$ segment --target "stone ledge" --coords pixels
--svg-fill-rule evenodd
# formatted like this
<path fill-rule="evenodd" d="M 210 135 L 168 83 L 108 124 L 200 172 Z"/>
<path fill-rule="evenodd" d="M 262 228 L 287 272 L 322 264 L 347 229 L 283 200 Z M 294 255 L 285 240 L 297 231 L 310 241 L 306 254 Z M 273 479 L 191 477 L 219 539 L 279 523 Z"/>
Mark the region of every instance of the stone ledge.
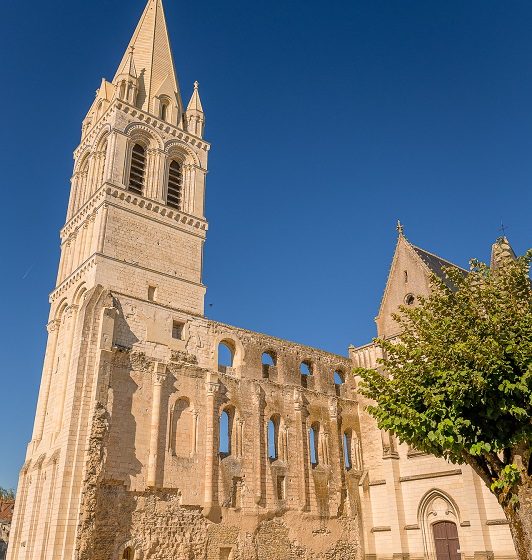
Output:
<path fill-rule="evenodd" d="M 443 477 L 461 475 L 463 470 L 459 469 L 455 469 L 455 470 L 435 472 L 423 474 L 400 477 L 399 480 L 401 482 L 415 481 L 420 480 Z"/>
<path fill-rule="evenodd" d="M 391 527 L 389 526 L 376 526 L 378 527 L 373 527 L 371 530 L 372 533 L 383 532 L 391 532 Z"/>
<path fill-rule="evenodd" d="M 371 481 L 369 482 L 369 486 L 375 486 L 386 485 L 386 480 L 374 480 L 376 481 Z"/>
<path fill-rule="evenodd" d="M 485 525 L 492 526 L 509 525 L 509 523 L 507 519 L 495 519 L 491 520 L 487 520 Z"/>

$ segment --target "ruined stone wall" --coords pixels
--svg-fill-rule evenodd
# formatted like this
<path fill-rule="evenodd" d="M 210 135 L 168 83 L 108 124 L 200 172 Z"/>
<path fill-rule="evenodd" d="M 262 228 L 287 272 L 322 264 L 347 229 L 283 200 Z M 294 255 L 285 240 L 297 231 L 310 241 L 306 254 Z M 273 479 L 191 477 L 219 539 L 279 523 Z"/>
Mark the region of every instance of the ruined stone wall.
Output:
<path fill-rule="evenodd" d="M 79 558 L 97 560 L 120 558 L 129 546 L 138 558 L 219 560 L 360 559 L 359 526 L 360 517 L 359 482 L 363 466 L 358 444 L 360 431 L 356 386 L 348 374 L 351 364 L 348 359 L 289 342 L 199 318 L 187 317 L 163 307 L 115 295 L 116 315 L 110 381 L 102 403 L 99 421 L 94 423 L 91 450 L 94 464 L 102 467 L 84 482 L 87 487 L 79 530 Z M 230 451 L 220 454 L 220 417 L 224 411 L 229 415 Z M 276 426 L 277 457 L 268 457 L 268 423 L 272 418 Z M 231 366 L 218 366 L 219 343 L 227 344 L 234 352 Z M 344 453 L 344 432 L 349 434 L 353 463 L 346 468 Z M 310 428 L 315 427 L 316 464 L 311 464 Z M 261 359 L 267 351 L 275 365 L 264 366 Z M 302 361 L 307 364 L 312 374 L 303 377 L 300 370 Z M 335 385 L 334 372 L 346 379 L 343 385 Z M 171 336 L 177 321 L 180 326 L 180 337 Z"/>

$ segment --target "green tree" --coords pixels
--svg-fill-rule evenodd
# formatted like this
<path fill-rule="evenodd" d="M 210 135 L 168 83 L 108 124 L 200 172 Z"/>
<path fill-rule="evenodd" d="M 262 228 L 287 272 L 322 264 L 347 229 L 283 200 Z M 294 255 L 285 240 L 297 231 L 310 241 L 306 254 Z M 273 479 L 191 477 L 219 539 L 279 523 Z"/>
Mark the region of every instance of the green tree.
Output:
<path fill-rule="evenodd" d="M 9 500 L 14 500 L 15 498 L 15 491 L 12 489 L 6 489 L 2 487 L 0 487 L 0 499 Z"/>
<path fill-rule="evenodd" d="M 532 294 L 530 278 L 531 251 L 516 259 L 504 240 L 499 240 L 498 258 L 491 268 L 477 260 L 471 261 L 469 274 L 451 267 L 445 271 L 452 289 L 436 277 L 432 278 L 432 292 L 428 298 L 420 298 L 418 307 L 402 307 L 394 318 L 400 325 L 402 334 L 398 340 L 376 340 L 384 355 L 377 370 L 358 369 L 354 372 L 361 377 L 361 392 L 375 403 L 367 407 L 380 428 L 388 431 L 415 448 L 456 463 L 470 465 L 497 498 L 508 520 L 516 549 L 520 560 L 532 560 Z"/>

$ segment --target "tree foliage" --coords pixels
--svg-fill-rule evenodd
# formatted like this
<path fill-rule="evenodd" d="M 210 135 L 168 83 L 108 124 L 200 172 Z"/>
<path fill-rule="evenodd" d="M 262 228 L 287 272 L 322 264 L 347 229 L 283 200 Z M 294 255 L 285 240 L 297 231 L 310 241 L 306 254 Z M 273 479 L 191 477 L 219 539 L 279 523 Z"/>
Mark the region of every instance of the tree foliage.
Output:
<path fill-rule="evenodd" d="M 468 273 L 453 267 L 446 269 L 447 283 L 433 276 L 431 296 L 419 299 L 419 305 L 414 307 L 402 306 L 395 316 L 402 333 L 399 340 L 376 340 L 383 351 L 383 357 L 377 370 L 357 369 L 356 374 L 362 377 L 361 392 L 376 403 L 367 408 L 381 427 L 417 449 L 455 462 L 470 464 L 497 496 L 502 506 L 517 499 L 517 488 L 524 478 L 531 476 L 532 406 L 532 293 L 529 273 L 532 254 L 532 249 L 519 259 L 501 252 L 497 265 L 491 268 L 473 259 Z"/>
<path fill-rule="evenodd" d="M 0 487 L 0 499 L 5 500 L 14 500 L 15 498 L 15 491 L 12 489 L 6 489 L 2 487 Z"/>

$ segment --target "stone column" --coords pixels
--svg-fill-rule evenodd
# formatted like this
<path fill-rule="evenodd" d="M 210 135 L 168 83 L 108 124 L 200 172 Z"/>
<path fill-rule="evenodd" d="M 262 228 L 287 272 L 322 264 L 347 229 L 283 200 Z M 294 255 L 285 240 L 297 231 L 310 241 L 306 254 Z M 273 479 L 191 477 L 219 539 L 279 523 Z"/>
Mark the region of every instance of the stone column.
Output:
<path fill-rule="evenodd" d="M 62 370 L 61 376 L 62 388 L 60 394 L 60 400 L 58 410 L 58 415 L 56 419 L 56 435 L 59 433 L 63 425 L 63 419 L 66 395 L 71 369 L 70 363 L 72 355 L 72 349 L 77 320 L 77 315 L 79 306 L 72 304 L 65 311 L 65 320 L 63 326 L 65 333 L 63 340 L 64 348 L 66 348 L 65 357 L 65 361 L 60 366 Z"/>
<path fill-rule="evenodd" d="M 308 461 L 307 450 L 308 452 L 306 421 L 304 417 L 303 395 L 301 388 L 294 389 L 294 405 L 296 420 L 296 434 L 299 434 L 298 440 L 300 439 L 299 445 L 298 462 L 298 477 L 300 490 L 299 494 L 300 498 L 300 508 L 303 512 L 308 509 L 308 489 L 307 485 L 308 469 Z"/>
<path fill-rule="evenodd" d="M 217 375 L 211 373 L 206 384 L 206 423 L 205 446 L 205 473 L 204 496 L 204 504 L 203 515 L 212 521 L 218 522 L 220 518 L 220 509 L 215 498 L 214 486 L 215 482 L 214 477 L 214 473 L 215 457 L 217 457 L 217 449 L 215 449 L 215 428 L 215 421 L 217 417 L 215 413 L 216 398 L 220 386 L 217 379 Z"/>
<path fill-rule="evenodd" d="M 42 392 L 41 398 L 39 400 L 39 408 L 36 420 L 34 435 L 33 437 L 34 445 L 38 445 L 43 436 L 44 429 L 49 396 L 57 346 L 57 341 L 60 324 L 60 320 L 52 320 L 47 324 L 48 337 L 47 348 L 45 358 Z"/>
<path fill-rule="evenodd" d="M 256 505 L 261 505 L 263 498 L 262 486 L 263 466 L 262 462 L 263 456 L 262 434 L 263 424 L 263 416 L 262 390 L 260 385 L 256 384 L 253 388 L 252 399 L 253 407 L 257 412 L 258 416 L 254 422 L 254 459 L 253 464 L 255 476 L 254 485 L 254 501 Z"/>
<path fill-rule="evenodd" d="M 106 152 L 104 152 L 105 158 L 103 174 L 102 179 L 102 184 L 107 182 L 111 180 L 112 174 L 112 170 L 114 161 L 114 157 L 116 148 L 117 133 L 111 133 L 108 138 L 107 147 Z"/>
<path fill-rule="evenodd" d="M 198 451 L 198 431 L 199 417 L 199 413 L 197 410 L 193 410 L 192 413 L 192 455 L 195 456 Z"/>
<path fill-rule="evenodd" d="M 107 224 L 108 212 L 108 204 L 104 204 L 101 211 L 99 224 L 98 239 L 96 253 L 103 254 L 105 239 L 105 233 Z M 91 252 L 90 246 L 87 254 L 90 256 Z"/>
<path fill-rule="evenodd" d="M 157 475 L 159 439 L 160 429 L 160 414 L 161 404 L 162 386 L 168 374 L 166 364 L 158 362 L 154 363 L 153 382 L 152 409 L 150 432 L 150 442 L 148 463 L 147 484 L 148 487 L 155 487 Z"/>

